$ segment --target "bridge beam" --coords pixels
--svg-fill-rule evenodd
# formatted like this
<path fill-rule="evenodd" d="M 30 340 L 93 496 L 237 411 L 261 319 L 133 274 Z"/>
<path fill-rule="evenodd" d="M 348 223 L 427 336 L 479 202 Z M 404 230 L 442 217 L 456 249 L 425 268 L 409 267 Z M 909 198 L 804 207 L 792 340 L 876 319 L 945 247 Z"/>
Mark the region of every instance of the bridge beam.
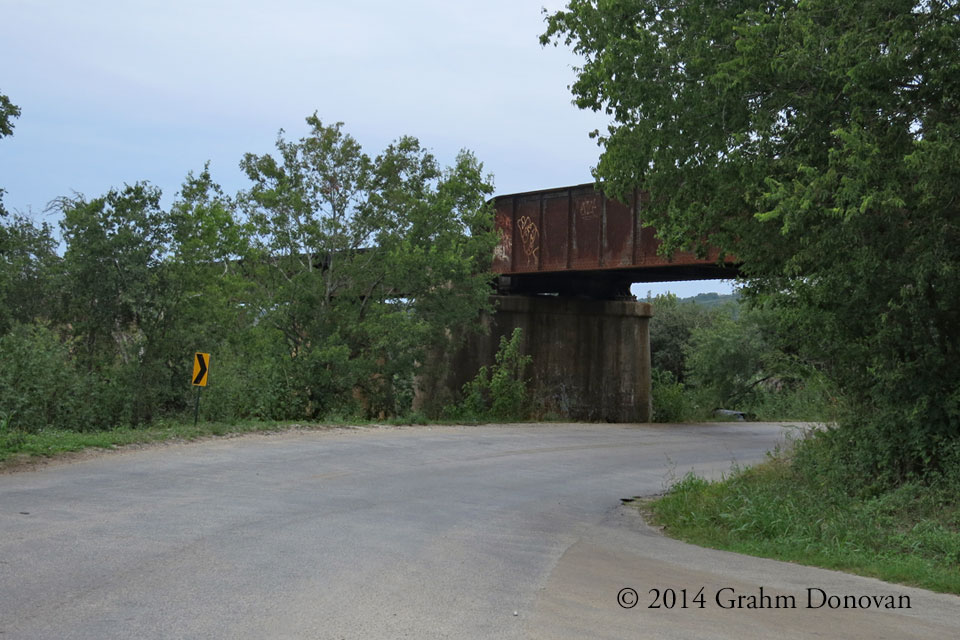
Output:
<path fill-rule="evenodd" d="M 538 404 L 557 417 L 579 420 L 623 423 L 648 422 L 651 418 L 651 372 L 648 323 L 652 314 L 650 303 L 622 300 L 596 300 L 557 296 L 499 296 L 493 296 L 497 311 L 490 317 L 483 318 L 490 330 L 488 335 L 474 335 L 453 359 L 446 384 L 449 391 L 459 390 L 484 365 L 492 365 L 501 336 L 509 336 L 516 327 L 522 328 L 524 340 L 523 352 L 532 356 L 532 394 Z"/>

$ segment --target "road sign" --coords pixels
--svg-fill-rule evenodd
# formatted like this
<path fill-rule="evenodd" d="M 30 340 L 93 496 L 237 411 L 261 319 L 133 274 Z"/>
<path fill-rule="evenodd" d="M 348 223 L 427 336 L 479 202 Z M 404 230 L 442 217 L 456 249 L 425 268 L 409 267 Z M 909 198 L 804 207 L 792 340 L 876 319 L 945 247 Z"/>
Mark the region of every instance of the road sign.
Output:
<path fill-rule="evenodd" d="M 210 354 L 198 352 L 195 355 L 192 383 L 193 386 L 207 386 L 208 371 L 208 367 L 210 359 Z"/>

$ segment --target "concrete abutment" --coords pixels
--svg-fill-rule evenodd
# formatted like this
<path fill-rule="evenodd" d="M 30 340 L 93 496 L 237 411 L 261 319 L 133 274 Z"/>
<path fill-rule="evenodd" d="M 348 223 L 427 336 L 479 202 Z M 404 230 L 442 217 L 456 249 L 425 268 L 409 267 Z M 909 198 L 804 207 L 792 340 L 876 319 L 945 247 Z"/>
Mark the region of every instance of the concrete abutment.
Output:
<path fill-rule="evenodd" d="M 651 367 L 648 324 L 652 313 L 650 303 L 621 300 L 596 300 L 554 296 L 493 296 L 496 313 L 481 320 L 489 326 L 488 335 L 471 335 L 453 358 L 440 386 L 453 393 L 474 377 L 481 366 L 493 364 L 501 336 L 509 336 L 517 326 L 523 330 L 523 353 L 532 356 L 533 362 L 529 372 L 533 397 L 548 413 L 576 420 L 625 423 L 650 421 L 652 413 L 651 394 Z"/>

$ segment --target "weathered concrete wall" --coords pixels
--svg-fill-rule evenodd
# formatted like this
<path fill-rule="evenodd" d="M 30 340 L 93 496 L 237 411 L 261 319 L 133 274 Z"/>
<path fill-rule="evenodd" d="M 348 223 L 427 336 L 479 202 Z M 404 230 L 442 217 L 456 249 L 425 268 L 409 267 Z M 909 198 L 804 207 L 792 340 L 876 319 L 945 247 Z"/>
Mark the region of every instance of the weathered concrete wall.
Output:
<path fill-rule="evenodd" d="M 651 416 L 649 329 L 650 305 L 642 302 L 590 300 L 552 296 L 493 296 L 498 311 L 490 318 L 483 318 L 490 328 L 489 335 L 471 336 L 452 361 L 444 385 L 449 390 L 457 390 L 475 375 L 480 366 L 492 364 L 501 336 L 509 336 L 516 326 L 523 330 L 524 352 L 534 358 L 531 373 L 533 394 L 540 405 L 560 416 L 579 420 L 621 422 L 648 422 Z"/>

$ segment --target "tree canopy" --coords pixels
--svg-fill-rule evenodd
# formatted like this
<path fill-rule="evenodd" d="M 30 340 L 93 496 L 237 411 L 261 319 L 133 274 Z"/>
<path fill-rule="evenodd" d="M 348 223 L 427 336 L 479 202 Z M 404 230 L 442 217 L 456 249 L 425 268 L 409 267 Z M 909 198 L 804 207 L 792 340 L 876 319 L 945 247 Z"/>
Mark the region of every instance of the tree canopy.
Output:
<path fill-rule="evenodd" d="M 76 193 L 50 205 L 61 213 L 62 255 L 50 228 L 18 215 L 0 220 L 0 430 L 36 431 L 52 425 L 81 431 L 149 422 L 182 414 L 191 405 L 190 368 L 194 351 L 212 352 L 210 386 L 205 390 L 204 413 L 210 418 L 321 419 L 332 414 L 381 416 L 410 413 L 416 376 L 428 350 L 443 349 L 488 306 L 491 258 L 496 237 L 487 198 L 493 189 L 478 160 L 465 150 L 446 168 L 413 137 L 401 137 L 376 156 L 368 156 L 340 124 L 326 125 L 311 115 L 308 134 L 295 142 L 278 137 L 276 156 L 247 154 L 241 163 L 251 187 L 231 198 L 213 181 L 208 168 L 189 174 L 170 207 L 163 206 L 160 190 L 146 182 L 124 185 L 92 199 Z"/>
<path fill-rule="evenodd" d="M 10 101 L 6 95 L 0 94 L 0 138 L 12 135 L 13 129 L 13 119 L 20 116 L 20 109 Z M 0 216 L 6 215 L 3 207 L 2 200 L 4 190 L 0 187 Z"/>
<path fill-rule="evenodd" d="M 856 409 L 838 438 L 851 437 L 874 471 L 896 477 L 937 469 L 944 447 L 956 446 L 960 436 L 960 161 L 960 12 L 956 2 L 945 0 L 834 1 L 742 0 L 721 3 L 679 0 L 572 0 L 565 9 L 548 16 L 541 43 L 568 44 L 584 59 L 572 88 L 578 106 L 608 113 L 611 126 L 595 133 L 603 152 L 594 173 L 613 197 L 639 187 L 651 193 L 645 220 L 657 228 L 668 250 L 711 243 L 742 260 L 748 294 L 756 303 L 776 305 L 799 351 L 832 377 Z"/>

